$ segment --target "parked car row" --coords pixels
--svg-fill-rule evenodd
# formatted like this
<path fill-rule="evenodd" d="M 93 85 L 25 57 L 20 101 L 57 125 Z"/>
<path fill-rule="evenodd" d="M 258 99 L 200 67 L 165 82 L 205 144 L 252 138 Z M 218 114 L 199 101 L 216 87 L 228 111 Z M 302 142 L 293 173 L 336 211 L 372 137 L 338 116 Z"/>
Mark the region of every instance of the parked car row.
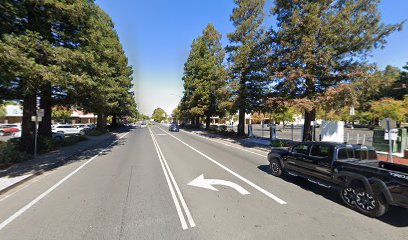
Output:
<path fill-rule="evenodd" d="M 274 149 L 268 154 L 267 158 L 269 162 L 271 174 L 278 177 L 286 174 L 303 178 L 311 182 L 324 187 L 337 189 L 341 199 L 345 205 L 366 215 L 372 217 L 379 217 L 386 213 L 390 205 L 392 205 L 408 208 L 408 166 L 381 161 L 377 160 L 375 148 L 358 145 L 352 145 L 336 143 L 314 142 L 302 142 L 294 145 L 288 149 Z"/>

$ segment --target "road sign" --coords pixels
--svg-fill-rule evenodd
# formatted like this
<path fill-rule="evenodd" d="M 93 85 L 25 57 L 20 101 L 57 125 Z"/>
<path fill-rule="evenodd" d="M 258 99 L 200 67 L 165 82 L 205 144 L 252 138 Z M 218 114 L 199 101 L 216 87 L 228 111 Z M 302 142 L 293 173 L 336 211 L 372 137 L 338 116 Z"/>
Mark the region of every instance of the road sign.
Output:
<path fill-rule="evenodd" d="M 44 109 L 37 109 L 36 113 L 37 117 L 44 117 Z"/>
<path fill-rule="evenodd" d="M 387 129 L 385 129 L 384 140 L 389 140 L 396 141 L 398 137 L 398 129 L 390 129 L 390 134 Z"/>
<path fill-rule="evenodd" d="M 188 184 L 188 185 L 197 187 L 204 188 L 215 191 L 217 191 L 219 190 L 212 186 L 215 185 L 222 185 L 230 187 L 234 189 L 240 193 L 241 195 L 245 195 L 250 194 L 249 192 L 237 184 L 232 182 L 223 180 L 215 179 L 205 179 L 203 174 L 202 174 L 189 183 Z"/>
<path fill-rule="evenodd" d="M 31 119 L 31 121 L 36 122 L 41 122 L 42 121 L 42 117 L 36 116 L 32 116 Z"/>
<path fill-rule="evenodd" d="M 396 128 L 396 121 L 390 118 L 384 118 L 386 119 L 382 119 L 380 122 L 380 126 L 384 129 L 387 129 L 387 121 L 389 121 L 389 125 L 390 129 L 392 129 Z"/>

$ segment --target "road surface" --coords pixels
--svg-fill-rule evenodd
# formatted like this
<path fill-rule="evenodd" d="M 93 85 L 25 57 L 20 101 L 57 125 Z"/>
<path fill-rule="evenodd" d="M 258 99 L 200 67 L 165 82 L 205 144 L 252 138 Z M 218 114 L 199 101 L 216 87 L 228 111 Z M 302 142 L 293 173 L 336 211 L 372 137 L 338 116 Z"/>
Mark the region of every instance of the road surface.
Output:
<path fill-rule="evenodd" d="M 392 208 L 390 213 L 379 219 L 369 218 L 341 205 L 333 190 L 323 188 L 296 178 L 276 178 L 267 173 L 266 152 L 196 135 L 188 132 L 169 133 L 165 126 L 151 126 L 147 128 L 139 128 L 123 134 L 119 140 L 101 147 L 101 153 L 72 162 L 52 171 L 47 172 L 0 196 L 0 239 L 14 240 L 35 239 L 218 239 L 396 239 L 408 239 L 408 211 L 400 208 Z"/>

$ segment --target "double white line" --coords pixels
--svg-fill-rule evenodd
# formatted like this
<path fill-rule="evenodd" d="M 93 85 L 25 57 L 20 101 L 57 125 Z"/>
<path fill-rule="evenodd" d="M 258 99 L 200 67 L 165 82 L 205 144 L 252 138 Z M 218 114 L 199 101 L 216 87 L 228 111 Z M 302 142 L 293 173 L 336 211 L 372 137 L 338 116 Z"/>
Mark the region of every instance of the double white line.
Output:
<path fill-rule="evenodd" d="M 194 221 L 179 188 L 169 167 L 166 160 L 152 131 L 150 127 L 148 127 L 151 136 L 159 158 L 161 166 L 163 171 L 174 202 L 183 230 L 189 229 L 184 215 L 182 209 L 182 207 L 189 223 L 190 227 L 194 227 L 196 226 Z M 179 205 L 181 201 L 181 206 Z M 176 195 L 177 192 L 177 197 Z"/>

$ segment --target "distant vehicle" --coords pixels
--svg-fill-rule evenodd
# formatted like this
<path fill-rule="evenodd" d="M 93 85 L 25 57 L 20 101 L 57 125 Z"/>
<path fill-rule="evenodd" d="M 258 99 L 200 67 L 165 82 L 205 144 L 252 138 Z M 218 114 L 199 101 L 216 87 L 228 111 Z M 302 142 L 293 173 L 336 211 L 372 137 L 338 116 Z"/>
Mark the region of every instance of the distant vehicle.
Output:
<path fill-rule="evenodd" d="M 147 125 L 146 121 L 142 121 L 141 126 L 140 124 L 141 128 L 146 128 L 147 126 Z"/>
<path fill-rule="evenodd" d="M 57 141 L 61 141 L 65 139 L 65 135 L 62 133 L 56 132 L 52 132 L 52 138 Z"/>
<path fill-rule="evenodd" d="M 56 125 L 52 126 L 52 128 L 53 132 L 62 133 L 65 135 L 85 135 L 86 131 L 85 129 L 81 128 L 78 127 L 74 125 L 62 124 L 60 125 Z"/>
<path fill-rule="evenodd" d="M 11 135 L 17 132 L 20 132 L 21 130 L 21 125 L 19 124 L 0 124 L 0 136 Z"/>
<path fill-rule="evenodd" d="M 335 143 L 313 142 L 300 142 L 287 150 L 281 149 L 274 149 L 269 153 L 267 158 L 270 164 L 271 175 L 280 176 L 285 173 L 290 175 L 302 177 L 313 183 L 317 184 L 324 187 L 338 188 L 340 197 L 345 205 L 366 215 L 372 217 L 378 217 L 386 213 L 389 205 L 393 205 L 408 208 L 408 166 L 380 161 L 376 161 L 377 157 L 374 149 L 358 145 L 350 145 Z"/>
<path fill-rule="evenodd" d="M 169 131 L 174 132 L 179 132 L 179 127 L 176 123 L 172 123 L 169 127 Z"/>

